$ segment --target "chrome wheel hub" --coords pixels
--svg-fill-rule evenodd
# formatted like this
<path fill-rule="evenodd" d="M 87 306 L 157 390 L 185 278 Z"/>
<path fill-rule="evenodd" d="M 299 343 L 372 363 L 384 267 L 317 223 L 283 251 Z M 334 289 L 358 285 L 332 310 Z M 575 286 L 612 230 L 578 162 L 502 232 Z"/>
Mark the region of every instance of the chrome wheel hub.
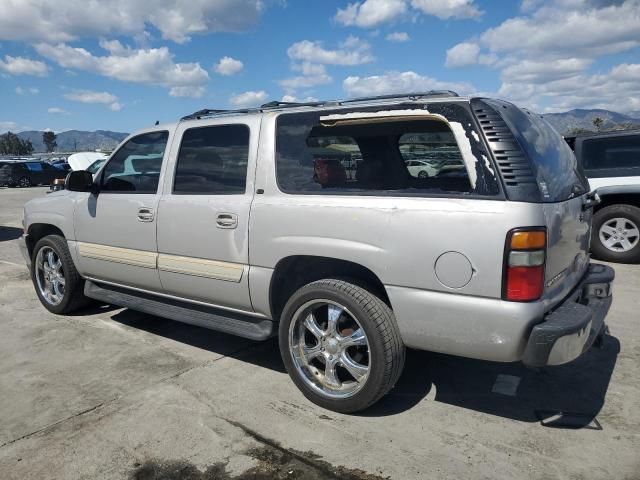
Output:
<path fill-rule="evenodd" d="M 640 230 L 636 224 L 627 218 L 613 218 L 603 223 L 599 231 L 599 238 L 602 244 L 608 249 L 615 252 L 626 252 L 631 250 L 637 245 L 640 240 Z"/>
<path fill-rule="evenodd" d="M 369 346 L 367 336 L 355 316 L 345 307 L 333 301 L 320 299 L 310 301 L 301 306 L 294 314 L 289 331 L 289 348 L 294 366 L 305 383 L 318 393 L 330 398 L 347 398 L 358 392 L 365 385 L 370 369 Z"/>
<path fill-rule="evenodd" d="M 61 260 L 56 252 L 50 247 L 45 246 L 38 251 L 35 262 L 35 274 L 37 286 L 42 297 L 48 303 L 54 306 L 60 304 L 64 296 L 66 282 Z"/>

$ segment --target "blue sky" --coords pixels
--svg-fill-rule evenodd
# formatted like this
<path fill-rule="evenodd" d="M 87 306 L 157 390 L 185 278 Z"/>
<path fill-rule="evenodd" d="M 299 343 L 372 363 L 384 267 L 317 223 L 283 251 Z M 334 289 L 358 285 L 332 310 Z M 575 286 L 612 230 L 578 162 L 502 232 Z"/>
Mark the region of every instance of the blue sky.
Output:
<path fill-rule="evenodd" d="M 157 121 L 171 121 L 200 108 L 227 108 L 257 105 L 270 100 L 328 99 L 403 91 L 415 91 L 444 88 L 504 98 L 543 112 L 562 111 L 574 108 L 604 108 L 624 112 L 640 112 L 640 0 L 531 0 L 515 1 L 451 0 L 370 0 L 350 2 L 319 0 L 150 0 L 135 2 L 128 0 L 2 0 L 0 16 L 0 131 L 33 129 L 133 131 Z"/>

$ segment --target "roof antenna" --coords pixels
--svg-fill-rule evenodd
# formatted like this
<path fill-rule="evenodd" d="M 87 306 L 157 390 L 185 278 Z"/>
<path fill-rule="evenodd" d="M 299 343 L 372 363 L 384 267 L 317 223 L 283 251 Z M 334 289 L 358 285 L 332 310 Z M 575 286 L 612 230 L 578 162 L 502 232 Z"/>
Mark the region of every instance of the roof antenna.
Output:
<path fill-rule="evenodd" d="M 156 120 L 155 124 L 153 125 L 155 126 L 159 125 L 159 120 Z"/>

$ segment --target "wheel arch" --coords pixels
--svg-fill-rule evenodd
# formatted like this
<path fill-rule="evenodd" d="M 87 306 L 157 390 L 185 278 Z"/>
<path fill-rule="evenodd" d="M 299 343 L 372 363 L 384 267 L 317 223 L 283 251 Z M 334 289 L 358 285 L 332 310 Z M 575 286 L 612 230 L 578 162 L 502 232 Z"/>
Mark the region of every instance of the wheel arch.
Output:
<path fill-rule="evenodd" d="M 301 287 L 311 282 L 325 278 L 335 278 L 349 280 L 370 291 L 391 307 L 389 297 L 381 280 L 372 270 L 358 263 L 338 258 L 309 255 L 293 255 L 280 259 L 277 263 L 271 277 L 269 288 L 269 301 L 272 318 L 277 322 L 287 301 L 294 292 Z"/>
<path fill-rule="evenodd" d="M 57 226 L 52 224 L 44 223 L 34 223 L 29 226 L 27 231 L 28 235 L 27 240 L 27 246 L 30 257 L 33 253 L 33 250 L 38 241 L 46 236 L 51 235 L 58 235 L 66 239 L 66 237 L 61 229 Z"/>
<path fill-rule="evenodd" d="M 640 191 L 636 192 L 605 193 L 601 193 L 599 189 L 598 192 L 602 201 L 594 210 L 595 213 L 606 207 L 614 205 L 631 205 L 640 208 Z"/>

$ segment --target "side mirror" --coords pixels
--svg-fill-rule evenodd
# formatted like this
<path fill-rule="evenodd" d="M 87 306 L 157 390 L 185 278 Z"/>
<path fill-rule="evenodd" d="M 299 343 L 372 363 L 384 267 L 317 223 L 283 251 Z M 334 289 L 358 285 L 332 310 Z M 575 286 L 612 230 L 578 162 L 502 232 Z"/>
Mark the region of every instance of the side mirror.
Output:
<path fill-rule="evenodd" d="M 71 171 L 67 176 L 65 182 L 65 189 L 70 191 L 83 192 L 93 192 L 94 190 L 93 176 L 90 172 L 82 170 L 77 171 Z"/>

